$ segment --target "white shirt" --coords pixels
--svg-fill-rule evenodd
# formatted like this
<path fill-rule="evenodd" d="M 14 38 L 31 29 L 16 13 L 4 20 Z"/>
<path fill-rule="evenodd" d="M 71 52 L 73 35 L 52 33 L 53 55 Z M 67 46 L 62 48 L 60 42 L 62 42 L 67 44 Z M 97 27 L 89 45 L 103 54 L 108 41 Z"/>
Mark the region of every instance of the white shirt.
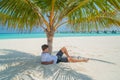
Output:
<path fill-rule="evenodd" d="M 42 53 L 41 56 L 41 62 L 49 62 L 53 60 L 54 62 L 55 65 L 57 61 L 57 56 L 54 56 L 48 53 Z"/>

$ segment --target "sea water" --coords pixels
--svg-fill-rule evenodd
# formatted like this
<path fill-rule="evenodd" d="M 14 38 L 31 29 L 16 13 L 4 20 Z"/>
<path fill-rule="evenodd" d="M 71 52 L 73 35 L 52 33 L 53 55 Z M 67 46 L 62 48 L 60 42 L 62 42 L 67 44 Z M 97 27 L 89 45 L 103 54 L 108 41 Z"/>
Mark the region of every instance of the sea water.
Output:
<path fill-rule="evenodd" d="M 45 38 L 46 36 L 46 34 L 44 33 L 28 33 L 30 34 L 26 33 L 28 34 L 22 33 L 18 33 L 20 34 L 16 33 L 14 34 L 0 34 L 0 39 L 12 39 L 25 38 Z M 120 36 L 120 33 L 113 33 L 115 34 L 111 33 L 55 33 L 54 37 L 77 37 L 90 36 Z"/>

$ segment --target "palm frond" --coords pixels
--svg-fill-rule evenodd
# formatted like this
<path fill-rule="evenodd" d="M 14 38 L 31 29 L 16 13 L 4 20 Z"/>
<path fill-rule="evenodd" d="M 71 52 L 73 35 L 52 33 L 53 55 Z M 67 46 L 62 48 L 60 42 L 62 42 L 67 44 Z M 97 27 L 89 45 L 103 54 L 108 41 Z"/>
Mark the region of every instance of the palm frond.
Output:
<path fill-rule="evenodd" d="M 118 12 L 108 12 L 110 13 L 104 12 L 103 12 L 96 14 L 97 15 L 92 14 L 86 17 L 77 19 L 72 19 L 74 20 L 69 19 L 69 23 L 71 24 L 71 28 L 74 30 L 79 31 L 80 30 L 89 31 L 93 29 L 97 29 L 96 30 L 100 29 L 109 28 L 113 25 L 118 26 L 120 26 L 120 20 L 117 19 L 120 18 L 120 15 L 118 18 L 119 13 L 118 15 Z"/>
<path fill-rule="evenodd" d="M 71 15 L 76 12 L 79 13 L 79 11 L 84 9 L 85 13 L 86 12 L 90 10 L 91 11 L 95 11 L 100 12 L 98 11 L 103 11 L 103 10 L 108 12 L 112 10 L 116 10 L 114 9 L 120 10 L 120 1 L 118 0 L 77 0 L 73 2 L 71 2 L 68 6 L 67 4 L 67 8 L 65 8 L 64 12 L 63 10 L 64 16 L 69 15 Z"/>
<path fill-rule="evenodd" d="M 0 16 L 1 14 L 0 19 L 2 20 L 2 24 L 7 24 L 8 26 L 15 27 L 15 26 L 21 29 L 24 29 L 24 27 L 29 28 L 30 28 L 30 31 L 34 25 L 35 26 L 36 26 L 44 24 L 40 21 L 42 21 L 40 17 L 39 19 L 39 16 L 35 11 L 34 7 L 30 7 L 32 6 L 27 2 L 29 0 L 8 0 L 10 1 L 5 0 L 1 0 L 0 3 L 1 10 L 0 11 Z"/>
<path fill-rule="evenodd" d="M 66 21 L 67 19 L 69 23 L 68 24 L 72 22 L 74 25 L 79 26 L 82 22 L 83 24 L 81 25 L 84 25 L 88 23 L 91 25 L 93 25 L 94 23 L 90 23 L 91 19 L 96 23 L 94 24 L 97 25 L 102 25 L 112 24 L 119 25 L 119 19 L 115 18 L 115 19 L 112 17 L 113 18 L 109 17 L 114 15 L 115 14 L 110 14 L 112 15 L 108 16 L 109 14 L 104 15 L 100 15 L 100 14 L 109 13 L 117 11 L 119 12 L 120 10 L 120 0 L 0 0 L 0 23 L 16 28 L 18 27 L 20 29 L 24 29 L 24 27 L 32 29 L 35 26 L 39 26 L 45 28 L 43 29 L 49 28 L 49 30 L 51 25 L 52 27 L 51 29 L 60 27 L 63 23 L 67 23 Z M 113 20 L 115 21 L 112 21 Z M 98 24 L 99 23 L 101 24 Z"/>

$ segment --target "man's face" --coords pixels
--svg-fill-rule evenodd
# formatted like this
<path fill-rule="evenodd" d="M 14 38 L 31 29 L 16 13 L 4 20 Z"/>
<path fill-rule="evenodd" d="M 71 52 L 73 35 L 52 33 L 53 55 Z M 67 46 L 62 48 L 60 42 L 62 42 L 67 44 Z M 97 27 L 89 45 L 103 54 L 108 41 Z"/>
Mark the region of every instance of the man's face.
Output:
<path fill-rule="evenodd" d="M 47 48 L 46 47 L 45 52 L 49 52 L 49 49 Z"/>

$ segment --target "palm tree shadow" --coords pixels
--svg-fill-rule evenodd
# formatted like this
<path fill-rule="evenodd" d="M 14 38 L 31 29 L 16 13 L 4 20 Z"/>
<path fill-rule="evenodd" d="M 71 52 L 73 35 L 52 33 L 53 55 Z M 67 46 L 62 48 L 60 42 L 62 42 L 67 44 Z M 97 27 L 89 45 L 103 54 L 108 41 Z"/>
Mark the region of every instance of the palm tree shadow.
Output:
<path fill-rule="evenodd" d="M 93 80 L 90 77 L 84 74 L 79 73 L 61 64 L 46 65 L 41 65 L 40 62 L 40 56 L 37 56 L 31 55 L 27 53 L 14 50 L 4 49 L 0 49 L 0 80 L 15 80 L 13 79 L 18 80 L 37 80 L 46 79 L 51 80 L 49 79 L 54 80 L 60 80 L 58 79 L 63 80 Z M 1 51 L 4 54 L 2 55 L 1 56 Z"/>

